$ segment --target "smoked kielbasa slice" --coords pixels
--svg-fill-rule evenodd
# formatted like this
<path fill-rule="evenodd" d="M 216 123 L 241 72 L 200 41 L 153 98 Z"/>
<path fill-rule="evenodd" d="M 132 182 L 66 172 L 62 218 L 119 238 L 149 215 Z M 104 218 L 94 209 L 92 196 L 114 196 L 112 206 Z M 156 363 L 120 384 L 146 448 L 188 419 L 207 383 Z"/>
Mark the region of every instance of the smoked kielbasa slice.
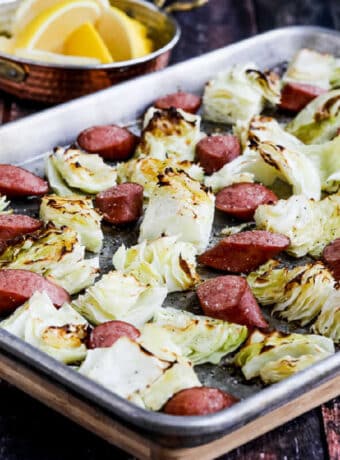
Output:
<path fill-rule="evenodd" d="M 174 395 L 165 405 L 162 411 L 170 415 L 187 416 L 194 416 L 210 414 L 220 411 L 231 406 L 239 401 L 237 398 L 219 389 L 204 386 L 202 387 L 195 387 L 182 390 Z"/>
<path fill-rule="evenodd" d="M 12 239 L 16 237 L 24 234 L 31 233 L 37 230 L 42 227 L 42 222 L 38 220 L 25 215 L 13 214 L 4 214 L 0 216 L 0 240 L 6 241 Z"/>
<path fill-rule="evenodd" d="M 290 239 L 283 235 L 260 230 L 248 231 L 235 234 L 223 239 L 215 246 L 199 256 L 199 262 L 215 269 L 237 273 L 247 273 L 255 269 L 288 247 L 290 243 Z"/>
<path fill-rule="evenodd" d="M 113 224 L 124 224 L 134 222 L 141 216 L 143 205 L 143 188 L 141 185 L 133 183 L 124 183 L 117 186 L 112 187 L 100 193 L 96 197 L 96 205 L 102 212 L 105 220 Z"/>
<path fill-rule="evenodd" d="M 129 159 L 133 154 L 138 142 L 139 138 L 129 131 L 128 129 L 120 127 L 116 125 L 107 125 L 103 126 L 97 126 L 86 129 L 79 134 L 77 140 L 78 145 L 84 150 L 89 153 L 97 153 L 104 159 L 110 161 L 120 161 Z"/>
<path fill-rule="evenodd" d="M 24 169 L 16 166 L 4 164 L 0 164 L 0 193 L 9 197 L 41 196 L 48 192 L 48 183 L 39 177 Z"/>
<path fill-rule="evenodd" d="M 240 155 L 241 151 L 240 143 L 237 137 L 229 134 L 224 135 L 218 135 L 208 136 L 202 139 L 196 146 L 196 159 L 203 168 L 206 174 L 211 174 L 222 168 L 225 164 L 230 162 Z"/>
<path fill-rule="evenodd" d="M 216 208 L 221 211 L 245 221 L 252 220 L 257 207 L 263 204 L 272 204 L 277 202 L 278 200 L 277 196 L 270 190 L 261 184 L 249 183 L 237 183 L 224 188 L 216 195 Z"/>
<path fill-rule="evenodd" d="M 198 287 L 197 292 L 201 307 L 206 315 L 215 318 L 251 327 L 266 328 L 268 325 L 263 316 L 259 306 L 251 291 L 250 287 L 245 279 L 239 276 L 228 275 L 215 278 L 204 282 Z"/>
<path fill-rule="evenodd" d="M 340 238 L 338 238 L 328 245 L 327 245 L 323 251 L 323 258 L 326 263 L 332 272 L 332 273 L 334 277 L 337 281 L 340 281 Z"/>
<path fill-rule="evenodd" d="M 132 340 L 136 340 L 140 335 L 140 331 L 131 324 L 126 322 L 120 321 L 109 321 L 101 324 L 95 327 L 91 332 L 89 337 L 87 346 L 91 349 L 97 348 L 101 348 L 110 347 L 120 338 L 124 336 L 131 338 Z"/>
<path fill-rule="evenodd" d="M 0 271 L 0 314 L 9 313 L 13 312 L 16 308 L 25 302 L 37 291 L 41 292 L 45 291 L 48 295 L 53 303 L 58 307 L 70 301 L 70 296 L 62 287 L 58 286 L 40 275 L 26 270 L 4 269 Z"/>
<path fill-rule="evenodd" d="M 286 83 L 281 92 L 281 102 L 279 106 L 281 108 L 293 112 L 298 112 L 303 109 L 306 105 L 318 96 L 328 91 L 319 87 L 307 84 L 295 83 Z"/>
<path fill-rule="evenodd" d="M 173 107 L 177 109 L 181 109 L 185 111 L 193 114 L 197 112 L 201 105 L 201 98 L 198 96 L 190 93 L 180 92 L 170 94 L 158 99 L 154 103 L 155 107 L 162 110 L 167 109 Z"/>

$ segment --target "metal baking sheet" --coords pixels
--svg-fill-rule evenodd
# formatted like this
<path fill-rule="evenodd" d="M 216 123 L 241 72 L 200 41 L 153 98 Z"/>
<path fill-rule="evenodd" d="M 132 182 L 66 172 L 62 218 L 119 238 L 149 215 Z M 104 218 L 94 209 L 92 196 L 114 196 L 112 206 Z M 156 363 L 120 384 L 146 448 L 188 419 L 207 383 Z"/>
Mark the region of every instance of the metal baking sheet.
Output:
<path fill-rule="evenodd" d="M 291 58 L 295 51 L 303 47 L 308 47 L 340 56 L 340 33 L 314 27 L 294 27 L 281 29 L 258 36 L 177 65 L 158 73 L 134 80 L 7 125 L 0 129 L 0 163 L 9 162 L 22 165 L 39 174 L 43 174 L 43 156 L 56 145 L 65 145 L 72 142 L 81 130 L 94 124 L 117 123 L 138 129 L 138 119 L 155 98 L 178 89 L 200 92 L 206 81 L 219 71 L 236 62 L 254 61 L 262 68 L 270 68 Z M 200 445 L 232 431 L 317 386 L 340 372 L 340 352 L 333 356 L 280 383 L 266 387 L 259 381 L 246 383 L 240 372 L 232 368 L 229 356 L 217 366 L 207 364 L 195 367 L 202 384 L 215 386 L 230 392 L 242 399 L 240 403 L 226 410 L 209 416 L 195 417 L 173 417 L 160 413 L 149 412 L 133 405 L 17 338 L 0 329 L 0 350 L 15 357 L 95 404 L 103 408 L 114 417 L 150 437 L 157 437 L 158 443 L 179 447 Z M 104 225 L 105 243 L 100 257 L 101 267 L 105 272 L 112 268 L 111 261 L 114 250 L 123 242 L 129 246 L 136 243 L 138 234 L 137 227 L 128 227 L 121 231 Z M 195 292 L 169 294 L 164 306 L 184 307 L 198 314 L 199 310 Z M 37 216 L 39 204 L 37 199 L 16 202 L 15 209 L 33 216 Z M 286 322 L 271 318 L 265 309 L 265 314 L 271 325 L 282 330 L 292 329 Z M 217 213 L 215 221 L 213 239 L 218 235 L 220 228 L 228 222 Z M 208 277 L 212 274 L 202 269 L 201 277 Z M 209 124 L 204 129 L 215 130 L 216 126 Z"/>

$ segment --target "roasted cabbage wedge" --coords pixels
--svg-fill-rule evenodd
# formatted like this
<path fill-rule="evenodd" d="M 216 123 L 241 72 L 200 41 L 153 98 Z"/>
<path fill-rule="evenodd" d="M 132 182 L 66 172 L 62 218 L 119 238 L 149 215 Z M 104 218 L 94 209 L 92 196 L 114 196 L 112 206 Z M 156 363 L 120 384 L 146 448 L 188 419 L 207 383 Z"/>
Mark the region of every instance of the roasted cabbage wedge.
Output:
<path fill-rule="evenodd" d="M 236 65 L 224 72 L 219 73 L 216 78 L 208 82 L 205 88 L 203 99 L 203 118 L 214 122 L 227 123 L 235 123 L 238 121 L 248 121 L 254 116 L 261 112 L 266 102 L 277 104 L 280 100 L 280 86 L 278 76 L 272 72 L 260 72 L 254 63 L 249 63 Z"/>
<path fill-rule="evenodd" d="M 142 185 L 144 189 L 144 197 L 149 199 L 157 185 L 159 176 L 164 174 L 170 170 L 177 173 L 183 171 L 187 173 L 191 178 L 200 182 L 203 182 L 204 178 L 204 173 L 202 168 L 197 164 L 187 161 L 178 161 L 173 158 L 169 158 L 162 160 L 150 157 L 144 157 L 136 159 L 132 159 L 126 162 L 119 163 L 117 166 L 118 181 L 121 183 L 126 182 L 133 182 Z"/>
<path fill-rule="evenodd" d="M 190 243 L 178 241 L 176 236 L 172 237 L 162 237 L 153 241 L 149 242 L 144 241 L 137 245 L 127 248 L 123 245 L 117 250 L 113 257 L 113 264 L 116 269 L 124 273 L 132 274 L 140 281 L 146 284 L 165 286 L 169 293 L 179 291 L 183 291 L 192 288 L 198 283 L 200 279 L 196 271 L 196 248 Z"/>
<path fill-rule="evenodd" d="M 93 285 L 87 289 L 85 293 L 77 298 L 73 303 L 74 308 L 92 323 L 97 325 L 110 320 L 120 320 L 128 322 L 138 327 L 151 320 L 156 312 L 161 306 L 167 294 L 167 289 L 163 286 L 153 286 L 140 282 L 132 275 L 122 273 L 118 271 L 111 271 L 105 275 Z"/>
<path fill-rule="evenodd" d="M 46 228 L 40 230 L 32 235 L 26 235 L 8 245 L 4 252 L 0 254 L 0 267 L 10 269 L 24 269 L 41 274 L 55 282 L 67 290 L 70 294 L 74 294 L 93 284 L 99 270 L 99 259 L 96 257 L 89 259 L 85 259 L 85 247 L 81 245 L 79 234 L 67 227 L 57 228 L 51 225 Z"/>
<path fill-rule="evenodd" d="M 146 209 L 140 229 L 139 242 L 146 240 L 154 240 L 162 236 L 178 236 L 178 240 L 191 243 L 194 245 L 199 253 L 204 251 L 208 244 L 214 218 L 215 198 L 213 194 L 198 182 L 192 179 L 185 172 L 177 173 L 173 171 L 167 171 L 166 174 L 159 176 L 158 183 Z"/>
<path fill-rule="evenodd" d="M 283 77 L 283 82 L 286 83 L 290 82 L 297 83 L 307 84 L 319 87 L 325 89 L 330 89 L 330 81 L 336 66 L 336 60 L 332 55 L 320 53 L 314 50 L 304 48 L 299 50 L 291 61 L 286 72 Z"/>
<path fill-rule="evenodd" d="M 72 229 L 78 233 L 80 237 L 81 243 L 85 246 L 87 250 L 97 253 L 100 251 L 103 243 L 103 234 L 101 228 L 101 215 L 94 209 L 92 199 L 87 197 L 72 196 L 62 197 L 55 195 L 47 195 L 42 198 L 40 209 L 40 218 L 46 223 L 51 222 L 58 227 L 66 226 Z"/>
<path fill-rule="evenodd" d="M 255 221 L 258 228 L 274 232 L 283 234 L 290 238 L 290 245 L 287 252 L 295 257 L 302 257 L 308 253 L 315 257 L 319 257 L 323 249 L 327 244 L 340 236 L 340 194 L 335 194 L 327 197 L 320 201 L 309 200 L 304 195 L 295 195 L 286 200 L 280 200 L 276 203 L 272 205 L 262 205 L 258 207 L 255 213 Z"/>
<path fill-rule="evenodd" d="M 196 365 L 206 363 L 218 364 L 222 357 L 236 350 L 243 343 L 247 336 L 247 327 L 232 323 L 204 316 L 195 315 L 186 311 L 169 308 L 162 308 L 157 311 L 152 323 L 167 331 L 170 335 L 172 340 L 180 349 L 182 354 Z"/>
<path fill-rule="evenodd" d="M 116 169 L 104 163 L 103 159 L 98 154 L 88 154 L 74 148 L 69 148 L 65 149 L 58 146 L 51 155 L 50 160 L 47 161 L 46 174 L 55 193 L 68 196 L 77 193 L 71 189 L 90 194 L 95 194 L 105 190 L 116 184 L 117 174 Z M 67 184 L 63 187 L 61 180 Z"/>
<path fill-rule="evenodd" d="M 313 326 L 314 332 L 328 337 L 332 339 L 335 343 L 340 344 L 340 293 L 339 289 L 335 289 L 332 293 L 325 301 L 322 308 L 321 312 Z"/>
<path fill-rule="evenodd" d="M 86 358 L 79 369 L 80 373 L 96 381 L 120 396 L 142 407 L 156 411 L 161 409 L 167 401 L 177 392 L 187 388 L 201 385 L 194 371 L 191 363 L 183 358 L 175 356 L 171 359 L 164 360 L 143 347 L 138 343 L 126 337 L 122 337 L 109 348 L 99 348 L 88 351 Z"/>
<path fill-rule="evenodd" d="M 191 114 L 179 109 L 172 108 L 163 110 L 152 107 L 145 113 L 143 128 L 140 142 L 137 147 L 135 157 L 148 156 L 164 161 L 169 158 L 173 158 L 179 161 L 193 161 L 195 156 L 195 147 L 203 135 L 200 131 L 200 116 Z"/>
<path fill-rule="evenodd" d="M 320 95 L 312 101 L 286 126 L 286 130 L 298 138 L 303 142 L 307 144 L 321 144 L 333 139 L 337 135 L 337 131 L 340 126 L 340 88 Z"/>
<path fill-rule="evenodd" d="M 235 364 L 241 368 L 242 372 L 247 380 L 258 377 L 266 384 L 278 382 L 329 356 L 335 352 L 333 342 L 328 338 L 317 335 L 291 334 L 285 334 L 278 332 L 266 334 L 258 331 L 254 331 L 248 340 L 245 346 L 240 350 L 235 359 Z"/>
<path fill-rule="evenodd" d="M 61 308 L 56 309 L 46 293 L 36 292 L 25 304 L 17 309 L 11 316 L 0 323 L 0 327 L 17 336 L 55 358 L 56 359 L 67 364 L 74 364 L 83 360 L 87 354 L 86 342 L 88 331 L 88 322 L 68 304 L 64 304 Z"/>
<path fill-rule="evenodd" d="M 294 321 L 304 326 L 309 324 L 317 318 L 321 311 L 325 303 L 335 290 L 336 283 L 332 275 L 322 262 L 315 262 L 290 268 L 286 267 L 281 267 L 278 261 L 271 260 L 256 271 L 249 274 L 247 279 L 253 293 L 257 300 L 263 305 L 273 305 L 273 313 L 276 313 L 290 322 Z"/>

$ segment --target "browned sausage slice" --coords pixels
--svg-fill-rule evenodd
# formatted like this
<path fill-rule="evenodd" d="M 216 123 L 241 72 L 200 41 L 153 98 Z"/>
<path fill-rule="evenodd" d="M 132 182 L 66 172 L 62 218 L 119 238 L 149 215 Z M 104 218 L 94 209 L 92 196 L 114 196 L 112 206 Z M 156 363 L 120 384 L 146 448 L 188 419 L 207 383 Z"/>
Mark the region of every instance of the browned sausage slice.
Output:
<path fill-rule="evenodd" d="M 126 160 L 131 157 L 138 142 L 138 137 L 136 136 L 127 129 L 114 125 L 107 125 L 103 126 L 97 126 L 86 129 L 78 135 L 77 142 L 80 147 L 87 152 L 92 153 L 96 153 L 103 157 L 105 160 L 112 161 L 119 161 Z"/>
<path fill-rule="evenodd" d="M 206 281 L 199 286 L 197 290 L 197 294 L 203 311 L 208 316 L 226 321 L 244 325 L 250 327 L 266 328 L 268 325 L 263 316 L 259 306 L 251 291 L 249 286 L 246 280 L 239 276 L 228 275 L 219 277 Z"/>
<path fill-rule="evenodd" d="M 56 285 L 39 274 L 24 270 L 4 269 L 0 271 L 0 315 L 6 313 L 10 313 L 25 302 L 37 291 L 41 292 L 45 291 L 55 305 L 59 307 L 65 303 L 70 301 L 70 295 L 61 287 Z"/>
<path fill-rule="evenodd" d="M 0 193 L 10 197 L 40 196 L 46 194 L 48 191 L 48 186 L 47 182 L 30 172 L 22 168 L 16 166 L 4 164 L 0 164 Z"/>
<path fill-rule="evenodd" d="M 21 235 L 28 233 L 31 233 L 37 230 L 42 226 L 42 222 L 38 220 L 25 215 L 13 214 L 5 214 L 0 216 L 0 240 L 9 240 Z"/>
<path fill-rule="evenodd" d="M 219 192 L 216 197 L 216 208 L 221 211 L 245 221 L 253 219 L 254 214 L 258 206 L 265 204 L 272 204 L 277 202 L 278 200 L 277 196 L 270 190 L 261 184 L 249 183 L 239 183 L 226 187 Z"/>
<path fill-rule="evenodd" d="M 154 106 L 159 109 L 168 109 L 172 107 L 183 110 L 190 113 L 196 113 L 200 107 L 202 102 L 200 97 L 196 95 L 190 93 L 180 92 L 170 94 L 158 99 L 154 102 Z"/>
<path fill-rule="evenodd" d="M 225 164 L 230 162 L 240 155 L 241 151 L 240 143 L 237 137 L 229 134 L 224 135 L 220 135 L 208 136 L 202 139 L 196 146 L 196 159 L 203 168 L 206 174 L 211 174 L 222 168 Z"/>
<path fill-rule="evenodd" d="M 283 88 L 281 94 L 281 99 L 280 108 L 293 112 L 298 112 L 303 109 L 306 105 L 318 96 L 328 91 L 319 87 L 307 84 L 293 83 L 287 83 Z"/>
<path fill-rule="evenodd" d="M 92 349 L 97 348 L 101 348 L 110 347 L 120 338 L 124 336 L 131 338 L 132 340 L 136 340 L 140 335 L 140 331 L 131 324 L 126 322 L 120 321 L 108 321 L 97 326 L 92 330 L 88 342 L 88 348 Z"/>
<path fill-rule="evenodd" d="M 103 192 L 99 193 L 96 197 L 96 205 L 102 212 L 105 220 L 113 224 L 124 224 L 134 222 L 141 216 L 143 205 L 143 188 L 141 185 L 133 183 L 125 183 L 112 187 Z"/>
<path fill-rule="evenodd" d="M 325 248 L 323 252 L 323 258 L 326 263 L 329 267 L 334 277 L 337 281 L 340 281 L 340 238 L 338 238 L 328 245 Z"/>
<path fill-rule="evenodd" d="M 260 230 L 254 230 L 235 234 L 223 239 L 215 246 L 199 256 L 199 262 L 207 266 L 220 270 L 236 273 L 248 273 L 267 261 L 288 247 L 290 243 L 290 239 L 283 235 Z"/>
<path fill-rule="evenodd" d="M 184 416 L 194 416 L 211 414 L 222 410 L 231 406 L 239 401 L 237 398 L 219 389 L 204 386 L 202 387 L 195 387 L 183 390 L 177 393 L 167 402 L 163 408 L 163 412 L 171 415 Z"/>

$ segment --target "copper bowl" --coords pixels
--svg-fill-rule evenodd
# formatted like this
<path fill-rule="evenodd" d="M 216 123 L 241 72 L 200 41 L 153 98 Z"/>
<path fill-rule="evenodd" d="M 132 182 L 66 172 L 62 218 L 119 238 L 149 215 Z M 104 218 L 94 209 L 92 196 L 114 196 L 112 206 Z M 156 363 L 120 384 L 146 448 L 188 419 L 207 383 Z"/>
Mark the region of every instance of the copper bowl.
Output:
<path fill-rule="evenodd" d="M 112 0 L 111 4 L 123 10 L 130 16 L 138 20 L 147 26 L 151 38 L 155 46 L 155 51 L 147 56 L 133 60 L 117 62 L 110 64 L 91 66 L 78 66 L 54 64 L 25 59 L 6 54 L 0 52 L 0 89 L 22 99 L 39 101 L 50 104 L 61 103 L 111 86 L 122 81 L 167 67 L 171 52 L 178 41 L 180 36 L 180 29 L 176 21 L 169 15 L 153 5 L 142 0 Z"/>

